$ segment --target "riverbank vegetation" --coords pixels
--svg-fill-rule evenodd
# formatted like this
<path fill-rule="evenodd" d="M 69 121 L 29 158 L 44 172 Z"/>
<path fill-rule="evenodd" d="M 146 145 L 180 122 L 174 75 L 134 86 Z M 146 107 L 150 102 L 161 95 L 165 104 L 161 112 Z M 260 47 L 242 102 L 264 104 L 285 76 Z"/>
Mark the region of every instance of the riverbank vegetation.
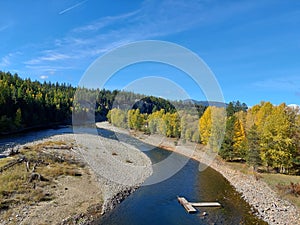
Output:
<path fill-rule="evenodd" d="M 40 203 L 45 202 L 51 202 L 54 204 L 59 205 L 60 199 L 68 187 L 60 187 L 62 183 L 66 183 L 66 186 L 71 179 L 66 177 L 74 177 L 79 185 L 81 177 L 89 173 L 84 164 L 78 160 L 71 154 L 69 152 L 72 147 L 72 144 L 61 141 L 45 141 L 45 142 L 29 146 L 22 147 L 18 153 L 12 157 L 5 158 L 0 160 L 0 218 L 13 223 L 19 223 L 21 219 L 23 219 L 27 216 L 25 212 L 30 213 L 29 206 L 36 206 Z M 12 165 L 8 167 L 5 165 Z"/>
<path fill-rule="evenodd" d="M 202 114 L 196 113 L 192 113 L 179 110 L 175 112 L 167 112 L 163 109 L 150 113 L 141 113 L 139 109 L 131 109 L 126 111 L 118 108 L 111 109 L 107 116 L 109 122 L 116 126 L 142 131 L 149 134 L 157 133 L 167 137 L 180 138 L 184 141 L 191 141 L 198 142 L 211 148 L 216 149 L 220 148 L 219 155 L 227 161 L 234 161 L 245 162 L 256 171 L 259 169 L 269 172 L 273 171 L 284 174 L 300 174 L 300 119 L 299 108 L 293 108 L 289 107 L 283 103 L 277 106 L 273 105 L 269 102 L 263 102 L 248 109 L 245 105 L 238 102 L 230 102 L 226 108 L 213 106 L 208 106 Z M 224 133 L 223 141 L 221 141 Z"/>
<path fill-rule="evenodd" d="M 42 83 L 28 79 L 22 79 L 16 74 L 0 72 L 0 133 L 4 134 L 22 130 L 27 128 L 52 124 L 70 123 L 73 114 L 73 122 L 85 122 L 90 116 L 93 122 L 107 120 L 115 126 L 137 130 L 150 134 L 156 133 L 186 141 L 198 142 L 208 146 L 213 149 L 220 149 L 219 154 L 222 158 L 228 161 L 241 161 L 245 162 L 256 170 L 261 169 L 286 174 L 300 174 L 300 119 L 299 108 L 291 108 L 283 104 L 276 106 L 268 102 L 263 102 L 248 109 L 246 104 L 238 101 L 227 104 L 190 101 L 170 101 L 160 98 L 127 92 L 80 88 L 76 88 L 65 84 Z"/>
<path fill-rule="evenodd" d="M 72 87 L 72 85 L 47 82 L 42 83 L 37 81 L 32 81 L 29 79 L 21 79 L 18 75 L 0 71 L 0 135 L 23 131 L 28 129 L 44 127 L 61 124 L 70 124 L 72 121 L 72 113 L 74 112 L 73 116 L 74 121 L 86 121 L 91 112 L 95 112 L 92 116 L 95 122 L 106 120 L 108 111 L 114 107 L 121 107 L 126 104 L 132 102 L 134 110 L 138 108 L 144 113 L 149 113 L 152 109 L 157 110 L 164 109 L 168 111 L 174 111 L 174 106 L 168 101 L 162 98 L 148 97 L 144 95 L 116 90 L 112 91 L 103 89 L 89 89 L 81 87 Z M 136 99 L 141 99 L 146 97 L 148 101 L 138 102 L 134 105 Z"/>
<path fill-rule="evenodd" d="M 272 190 L 276 190 L 276 191 L 280 197 L 287 200 L 292 203 L 300 209 L 300 197 L 299 199 L 300 193 L 299 194 L 300 188 L 300 176 L 291 175 L 276 173 L 260 173 L 253 171 L 253 169 L 248 165 L 244 163 L 238 162 L 224 162 L 224 165 L 229 168 L 233 169 L 234 171 L 238 171 L 244 174 L 254 176 L 257 180 L 261 180 L 265 182 Z"/>

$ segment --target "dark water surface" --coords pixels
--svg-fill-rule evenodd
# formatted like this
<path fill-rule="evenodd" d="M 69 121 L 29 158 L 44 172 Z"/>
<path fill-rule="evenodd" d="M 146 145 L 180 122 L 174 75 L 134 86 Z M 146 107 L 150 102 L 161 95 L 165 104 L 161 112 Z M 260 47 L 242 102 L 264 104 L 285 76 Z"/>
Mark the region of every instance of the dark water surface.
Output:
<path fill-rule="evenodd" d="M 193 160 L 189 160 L 185 167 L 172 177 L 167 180 L 160 183 L 149 186 L 143 186 L 127 198 L 110 213 L 101 218 L 96 224 L 111 225 L 182 225 L 205 224 L 267 224 L 252 215 L 250 207 L 233 188 L 225 178 L 210 167 L 203 172 L 198 171 L 199 162 Z M 177 196 L 185 196 L 190 202 L 213 201 L 217 201 L 222 204 L 222 208 L 198 208 L 197 214 L 188 214 L 184 209 L 177 201 Z M 156 149 L 145 153 L 150 157 L 153 163 L 162 158 L 164 158 L 171 153 L 162 149 Z M 207 216 L 202 216 L 203 211 L 207 213 Z M 184 157 L 179 154 L 178 157 Z"/>
<path fill-rule="evenodd" d="M 13 143 L 20 144 L 24 144 L 35 141 L 40 140 L 44 138 L 50 137 L 54 135 L 68 133 L 72 133 L 73 131 L 72 127 L 70 126 L 60 126 L 60 127 L 49 129 L 39 130 L 27 132 L 16 134 L 11 135 L 7 135 L 3 137 L 0 137 L 0 154 L 2 149 L 1 147 L 5 146 L 7 144 Z"/>

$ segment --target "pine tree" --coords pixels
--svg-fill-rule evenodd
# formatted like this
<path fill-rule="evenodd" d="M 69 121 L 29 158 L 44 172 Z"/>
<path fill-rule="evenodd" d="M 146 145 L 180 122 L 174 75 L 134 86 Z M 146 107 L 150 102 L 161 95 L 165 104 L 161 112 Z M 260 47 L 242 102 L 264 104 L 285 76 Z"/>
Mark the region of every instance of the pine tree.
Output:
<path fill-rule="evenodd" d="M 226 122 L 226 132 L 220 149 L 219 154 L 223 159 L 228 160 L 230 161 L 234 159 L 235 156 L 234 151 L 234 140 L 233 142 L 234 136 L 234 129 L 236 118 L 235 116 L 232 116 L 228 118 Z"/>
<path fill-rule="evenodd" d="M 262 161 L 260 155 L 260 142 L 256 124 L 255 126 L 254 124 L 248 132 L 247 138 L 248 148 L 246 159 L 247 163 L 252 166 L 254 171 L 258 170 L 257 169 L 257 166 L 261 165 Z"/>
<path fill-rule="evenodd" d="M 21 110 L 19 107 L 16 112 L 14 123 L 16 126 L 16 127 L 20 127 L 21 125 L 22 119 L 22 115 Z"/>

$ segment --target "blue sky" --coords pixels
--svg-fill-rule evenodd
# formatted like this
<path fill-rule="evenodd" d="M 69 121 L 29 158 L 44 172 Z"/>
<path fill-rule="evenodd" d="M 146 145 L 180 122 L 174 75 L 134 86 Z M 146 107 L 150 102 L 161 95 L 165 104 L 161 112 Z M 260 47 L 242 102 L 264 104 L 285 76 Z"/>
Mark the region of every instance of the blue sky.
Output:
<path fill-rule="evenodd" d="M 168 0 L 139 1 L 53 0 L 44 1 L 24 0 L 1 0 L 0 5 L 1 10 L 0 29 L 0 70 L 19 74 L 22 78 L 29 77 L 33 80 L 70 83 L 76 86 L 90 64 L 99 57 L 116 47 L 136 41 L 147 40 L 160 40 L 172 42 L 184 46 L 199 55 L 206 63 L 214 73 L 220 85 L 226 102 L 237 100 L 245 102 L 250 106 L 258 103 L 263 100 L 278 104 L 282 102 L 300 104 L 300 1 L 292 0 L 284 1 L 270 0 L 260 1 Z M 195 84 L 173 68 L 156 64 L 152 65 L 146 63 L 129 67 L 119 72 L 107 83 L 107 87 L 121 89 L 127 86 L 131 82 L 144 76 L 159 76 L 168 78 L 182 86 L 188 93 L 191 98 L 203 100 L 203 96 Z"/>

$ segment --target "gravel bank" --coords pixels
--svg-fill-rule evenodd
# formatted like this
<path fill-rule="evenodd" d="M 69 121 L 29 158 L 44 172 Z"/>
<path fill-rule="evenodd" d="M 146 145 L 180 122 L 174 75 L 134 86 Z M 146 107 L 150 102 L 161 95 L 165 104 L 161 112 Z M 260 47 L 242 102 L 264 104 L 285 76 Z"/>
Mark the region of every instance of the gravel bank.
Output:
<path fill-rule="evenodd" d="M 102 205 L 102 192 L 94 172 L 87 167 L 81 168 L 79 165 L 77 172 L 81 176 L 59 176 L 52 180 L 48 185 L 44 185 L 39 182 L 36 186 L 34 184 L 32 188 L 38 190 L 50 196 L 51 200 L 47 201 L 41 201 L 34 203 L 29 203 L 25 200 L 23 203 L 17 204 L 7 210 L 0 211 L 0 225 L 25 224 L 75 224 L 79 221 L 87 223 L 100 215 Z M 81 158 L 74 144 L 74 139 L 72 134 L 65 134 L 63 135 L 58 135 L 41 140 L 28 143 L 25 144 L 28 148 L 37 144 L 45 143 L 48 149 L 43 149 L 51 153 L 66 155 L 70 155 L 70 159 L 76 160 L 78 163 Z M 46 144 L 46 142 L 50 143 L 67 143 L 63 146 L 68 146 L 68 148 L 57 148 L 59 144 L 55 145 L 53 148 Z M 40 169 L 39 164 L 36 169 Z M 24 169 L 26 168 L 24 164 Z"/>
<path fill-rule="evenodd" d="M 97 135 L 83 133 L 81 134 L 66 134 L 53 136 L 50 138 L 45 139 L 48 140 L 59 140 L 70 141 L 70 137 L 76 141 L 77 146 L 72 151 L 91 168 L 96 176 L 102 193 L 103 202 L 102 211 L 101 213 L 103 214 L 111 210 L 118 204 L 137 189 L 152 173 L 151 161 L 146 155 L 136 148 L 123 142 L 115 140 L 111 137 L 104 137 Z M 42 140 L 34 143 L 33 144 L 45 141 L 46 140 Z"/>
<path fill-rule="evenodd" d="M 237 191 L 241 193 L 243 197 L 253 208 L 257 216 L 272 225 L 278 224 L 283 225 L 296 224 L 300 224 L 299 212 L 296 207 L 289 202 L 280 198 L 267 184 L 262 181 L 254 179 L 254 176 L 242 174 L 241 172 L 230 169 L 226 167 L 219 162 L 213 162 L 210 166 L 219 172 L 234 186 Z"/>
<path fill-rule="evenodd" d="M 82 222 L 85 221 L 87 225 L 91 219 L 100 212 L 103 214 L 111 210 L 124 199 L 138 188 L 152 172 L 151 162 L 149 158 L 136 148 L 132 146 L 109 137 L 104 137 L 84 133 L 80 134 L 61 134 L 24 144 L 27 146 L 31 146 L 48 141 L 62 141 L 74 145 L 69 153 L 79 160 L 87 164 L 90 171 L 90 176 L 86 179 L 84 178 L 82 182 L 70 182 L 71 178 L 67 178 L 57 182 L 63 183 L 62 187 L 62 191 L 55 200 L 55 206 L 50 202 L 41 203 L 33 207 L 26 206 L 26 215 L 22 216 L 18 215 L 19 221 L 24 221 L 19 224 L 40 224 L 38 221 L 48 222 L 62 224 L 77 224 L 78 221 Z M 62 199 L 62 207 L 58 207 L 57 203 Z M 64 187 L 68 187 L 68 191 L 64 191 Z"/>
<path fill-rule="evenodd" d="M 113 137 L 104 137 L 97 135 L 88 134 L 82 133 L 84 134 L 72 134 L 73 139 L 77 142 L 77 148 L 73 151 L 86 163 L 87 163 L 96 175 L 103 195 L 103 201 L 102 214 L 103 214 L 111 210 L 118 204 L 138 188 L 152 172 L 151 162 L 149 158 L 139 150 L 128 144 L 113 139 Z M 64 140 L 68 139 L 68 135 L 57 135 L 50 138 L 52 140 Z"/>
<path fill-rule="evenodd" d="M 103 193 L 103 199 L 104 201 L 102 211 L 103 214 L 111 210 L 118 204 L 137 189 L 152 173 L 152 168 L 150 159 L 146 155 L 136 148 L 122 141 L 116 140 L 114 136 L 109 133 L 102 135 L 104 136 L 88 134 L 73 134 L 79 148 L 80 155 L 88 164 L 96 174 Z"/>

